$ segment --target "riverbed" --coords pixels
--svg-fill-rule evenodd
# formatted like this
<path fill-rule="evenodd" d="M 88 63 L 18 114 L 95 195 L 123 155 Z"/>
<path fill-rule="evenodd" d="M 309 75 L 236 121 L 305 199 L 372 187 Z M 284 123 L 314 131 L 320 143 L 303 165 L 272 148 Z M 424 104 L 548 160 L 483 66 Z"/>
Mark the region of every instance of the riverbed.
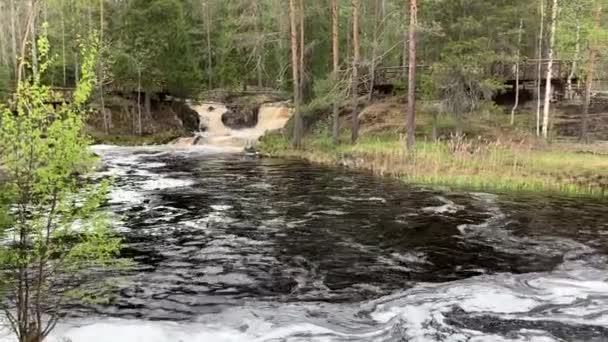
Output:
<path fill-rule="evenodd" d="M 139 341 L 568 341 L 606 341 L 608 334 L 608 211 L 602 201 L 538 195 L 501 195 L 424 188 L 349 170 L 316 166 L 302 161 L 252 158 L 206 146 L 129 148 L 95 146 L 106 166 L 96 177 L 114 177 L 114 185 L 104 209 L 112 213 L 113 228 L 124 240 L 123 256 L 134 259 L 135 266 L 111 276 L 115 285 L 109 304 L 73 307 L 55 333 L 52 340 L 132 342 Z"/>

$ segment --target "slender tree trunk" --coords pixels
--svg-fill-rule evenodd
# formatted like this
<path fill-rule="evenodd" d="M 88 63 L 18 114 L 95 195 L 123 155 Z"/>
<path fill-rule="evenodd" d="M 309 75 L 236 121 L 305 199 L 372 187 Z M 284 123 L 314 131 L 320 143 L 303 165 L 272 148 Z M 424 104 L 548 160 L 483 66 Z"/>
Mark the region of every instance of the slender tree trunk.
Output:
<path fill-rule="evenodd" d="M 352 21 L 353 47 L 352 70 L 352 79 L 351 83 L 352 89 L 352 108 L 351 119 L 352 125 L 351 130 L 351 144 L 357 143 L 359 124 L 358 119 L 358 87 L 359 79 L 358 75 L 359 59 L 359 18 L 360 0 L 352 0 Z"/>
<path fill-rule="evenodd" d="M 208 83 L 208 88 L 211 89 L 213 88 L 213 84 L 212 80 L 213 76 L 212 50 L 211 43 L 211 22 L 212 18 L 211 11 L 210 0 L 205 1 L 206 26 L 206 30 L 207 52 L 207 61 Z"/>
<path fill-rule="evenodd" d="M 30 34 L 31 32 L 31 47 L 32 69 L 35 75 L 38 73 L 38 64 L 37 41 L 37 36 L 36 25 L 37 13 L 38 9 L 36 7 L 35 0 L 30 0 L 30 10 L 34 13 L 31 23 Z"/>
<path fill-rule="evenodd" d="M 151 111 L 151 91 L 147 90 L 144 93 L 144 101 L 145 119 L 147 120 L 151 120 L 152 116 Z"/>
<path fill-rule="evenodd" d="M 67 71 L 66 54 L 65 29 L 64 6 L 64 0 L 61 0 L 60 5 L 60 14 L 61 30 L 62 52 L 62 62 L 63 82 L 63 86 L 66 87 L 67 85 Z"/>
<path fill-rule="evenodd" d="M 17 36 L 16 21 L 17 11 L 15 7 L 15 0 L 9 0 L 10 19 L 11 31 L 11 39 L 12 57 L 11 57 L 15 74 L 16 76 L 18 72 L 18 57 L 19 53 L 17 49 L 17 42 L 18 38 Z"/>
<path fill-rule="evenodd" d="M 590 39 L 588 51 L 588 58 L 587 75 L 585 89 L 585 94 L 582 117 L 580 139 L 585 143 L 589 143 L 588 128 L 589 109 L 591 101 L 591 93 L 597 55 L 596 47 L 594 46 L 594 42 Z M 598 3 L 594 13 L 594 24 L 596 29 L 600 28 L 601 23 L 602 5 Z"/>
<path fill-rule="evenodd" d="M 289 16 L 285 14 L 285 4 L 288 4 L 283 0 L 278 0 L 274 5 L 276 11 L 272 14 L 279 18 L 278 21 L 279 36 L 278 43 L 278 49 L 274 49 L 276 60 L 280 61 L 280 64 L 276 71 L 277 71 L 274 84 L 275 88 L 282 88 L 285 81 L 285 73 L 288 72 L 288 68 L 290 64 L 289 58 L 286 58 L 285 52 L 288 51 L 289 29 Z"/>
<path fill-rule="evenodd" d="M 105 133 L 108 134 L 110 133 L 111 119 L 106 112 L 105 108 L 104 89 L 103 85 L 104 81 L 104 67 L 103 62 L 104 40 L 104 0 L 99 0 L 100 18 L 99 16 L 100 24 L 100 45 L 101 43 L 98 70 L 98 77 L 100 98 L 101 112 L 103 117 L 104 123 Z"/>
<path fill-rule="evenodd" d="M 9 53 L 7 50 L 7 43 L 5 33 L 4 25 L 0 23 L 0 65 L 6 65 L 9 60 Z M 4 23 L 7 17 L 5 10 L 5 3 L 0 1 L 0 22 Z"/>
<path fill-rule="evenodd" d="M 30 36 L 33 25 L 32 23 L 35 19 L 36 14 L 35 9 L 35 1 L 30 2 L 29 10 L 26 14 L 25 31 L 22 37 L 21 36 L 19 59 L 18 65 L 16 73 L 16 85 L 20 84 L 24 76 L 26 60 L 27 42 Z"/>
<path fill-rule="evenodd" d="M 87 20 L 88 32 L 91 33 L 93 32 L 93 20 L 91 4 L 86 4 L 87 10 Z"/>
<path fill-rule="evenodd" d="M 540 29 L 538 39 L 538 53 L 537 82 L 537 98 L 536 121 L 536 135 L 540 137 L 541 131 L 540 124 L 541 102 L 542 66 L 543 48 L 544 26 L 545 19 L 544 8 L 544 0 L 539 0 L 540 4 Z"/>
<path fill-rule="evenodd" d="M 408 26 L 404 25 L 403 35 L 402 54 L 402 59 L 401 63 L 403 68 L 403 72 L 404 78 L 406 75 L 406 68 L 408 64 L 408 47 L 409 49 L 408 43 L 409 35 Z M 404 24 L 409 17 L 408 8 L 409 10 L 409 0 L 404 0 L 403 9 L 403 20 Z"/>
<path fill-rule="evenodd" d="M 380 0 L 374 0 L 374 23 L 372 43 L 372 51 L 370 73 L 370 84 L 369 89 L 368 100 L 371 101 L 373 97 L 373 93 L 375 84 L 376 65 L 377 61 L 378 42 L 380 15 Z"/>
<path fill-rule="evenodd" d="M 574 97 L 574 93 L 573 89 L 572 80 L 576 74 L 577 65 L 580 53 L 580 33 L 581 29 L 580 14 L 580 7 L 576 14 L 576 24 L 575 53 L 572 61 L 571 68 L 570 72 L 567 79 L 567 98 L 571 101 Z"/>
<path fill-rule="evenodd" d="M 304 64 L 305 56 L 305 31 L 304 18 L 305 14 L 304 5 L 304 0 L 299 0 L 299 31 L 300 35 L 299 58 L 299 79 L 300 83 L 299 85 L 300 99 L 304 104 L 306 101 L 304 92 L 306 81 L 305 62 Z"/>
<path fill-rule="evenodd" d="M 543 125 L 542 130 L 543 136 L 546 140 L 548 138 L 549 128 L 550 102 L 552 89 L 551 81 L 552 82 L 553 57 L 554 53 L 555 35 L 557 21 L 558 5 L 558 0 L 553 0 L 550 34 L 548 70 L 547 69 L 546 84 L 543 117 Z"/>
<path fill-rule="evenodd" d="M 515 82 L 515 102 L 513 107 L 511 111 L 511 117 L 510 124 L 513 126 L 515 123 L 515 114 L 518 108 L 520 99 L 520 75 L 519 77 L 520 71 L 520 49 L 522 37 L 523 29 L 523 19 L 520 19 L 520 22 L 518 34 L 518 39 L 516 56 L 515 71 L 516 77 Z"/>
<path fill-rule="evenodd" d="M 76 86 L 79 82 L 80 72 L 79 58 L 78 53 L 74 53 L 74 76 L 75 84 Z"/>
<path fill-rule="evenodd" d="M 138 134 L 141 136 L 143 133 L 142 119 L 142 115 L 141 106 L 142 108 L 141 101 L 141 94 L 142 90 L 141 79 L 142 69 L 141 71 L 141 66 L 138 66 L 138 97 L 137 101 L 138 105 Z"/>
<path fill-rule="evenodd" d="M 262 56 L 263 46 L 261 37 L 262 33 L 260 29 L 260 14 L 257 0 L 251 0 L 252 12 L 253 12 L 254 20 L 255 37 L 256 41 L 254 49 L 255 49 L 256 66 L 256 70 L 257 86 L 262 89 L 263 86 L 263 54 Z"/>
<path fill-rule="evenodd" d="M 340 17 L 338 0 L 332 0 L 331 7 L 332 5 L 332 46 L 333 68 L 332 81 L 333 79 L 333 86 L 336 88 L 339 76 L 339 21 Z M 339 144 L 340 136 L 340 128 L 339 115 L 338 100 L 336 95 L 333 102 L 333 128 L 332 135 L 334 144 Z"/>
<path fill-rule="evenodd" d="M 409 0 L 409 7 L 410 17 L 409 22 L 409 49 L 408 56 L 409 54 L 408 73 L 408 99 L 406 127 L 407 131 L 406 149 L 410 152 L 414 150 L 415 140 L 415 129 L 416 127 L 415 122 L 416 96 L 416 83 L 417 39 L 416 35 L 417 29 L 417 0 Z"/>
<path fill-rule="evenodd" d="M 296 23 L 296 9 L 295 0 L 289 0 L 289 13 L 291 30 L 290 31 L 291 49 L 292 65 L 293 87 L 294 109 L 294 121 L 293 144 L 295 148 L 301 148 L 301 128 L 300 97 L 299 67 L 298 56 L 298 27 Z"/>

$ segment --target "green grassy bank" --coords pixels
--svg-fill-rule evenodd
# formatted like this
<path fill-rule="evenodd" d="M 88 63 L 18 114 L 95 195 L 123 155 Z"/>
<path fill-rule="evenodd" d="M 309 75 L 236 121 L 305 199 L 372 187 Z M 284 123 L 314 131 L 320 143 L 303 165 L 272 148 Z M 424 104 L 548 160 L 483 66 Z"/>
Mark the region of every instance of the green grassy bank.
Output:
<path fill-rule="evenodd" d="M 441 142 L 418 142 L 414 153 L 404 152 L 404 143 L 398 134 L 384 134 L 364 135 L 356 145 L 344 144 L 334 147 L 328 134 L 318 133 L 307 136 L 303 149 L 294 150 L 287 139 L 280 135 L 272 135 L 262 138 L 259 148 L 264 155 L 275 157 L 295 157 L 326 165 L 338 165 L 370 171 L 374 174 L 395 177 L 411 183 L 454 187 L 473 190 L 551 192 L 574 196 L 608 197 L 608 156 L 604 155 L 571 151 L 556 145 L 544 145 L 526 142 L 475 139 L 471 140 L 453 139 Z"/>

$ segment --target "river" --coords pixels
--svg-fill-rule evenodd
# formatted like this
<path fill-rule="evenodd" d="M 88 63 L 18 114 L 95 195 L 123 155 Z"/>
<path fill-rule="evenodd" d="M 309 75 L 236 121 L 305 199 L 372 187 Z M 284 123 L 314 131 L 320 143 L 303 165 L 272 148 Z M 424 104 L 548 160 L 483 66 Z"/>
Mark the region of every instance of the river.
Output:
<path fill-rule="evenodd" d="M 52 340 L 128 342 L 307 341 L 608 341 L 608 211 L 601 201 L 542 196 L 504 195 L 428 189 L 353 171 L 317 166 L 298 161 L 250 158 L 203 146 L 180 149 L 173 147 L 126 148 L 98 146 L 94 150 L 102 156 L 106 167 L 98 177 L 116 176 L 106 209 L 114 212 L 113 225 L 126 244 L 122 255 L 133 258 L 136 266 L 115 276 L 110 304 L 75 307 L 57 329 Z"/>

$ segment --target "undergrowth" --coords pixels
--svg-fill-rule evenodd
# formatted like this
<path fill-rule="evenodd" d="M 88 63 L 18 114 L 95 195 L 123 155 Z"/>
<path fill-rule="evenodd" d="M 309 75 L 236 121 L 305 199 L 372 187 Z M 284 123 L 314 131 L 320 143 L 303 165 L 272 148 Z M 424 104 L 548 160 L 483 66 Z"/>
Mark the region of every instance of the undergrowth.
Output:
<path fill-rule="evenodd" d="M 344 144 L 334 145 L 326 127 L 321 126 L 306 138 L 303 149 L 294 150 L 287 139 L 279 135 L 270 135 L 263 138 L 259 147 L 263 153 L 270 156 L 303 158 L 316 163 L 332 165 L 341 165 L 352 168 L 368 170 L 376 174 L 395 177 L 411 183 L 448 186 L 476 190 L 551 192 L 577 196 L 591 196 L 604 197 L 608 195 L 608 160 L 606 156 L 555 150 L 524 141 L 476 138 L 471 140 L 452 137 L 437 142 L 419 141 L 413 153 L 405 152 L 403 138 L 397 134 L 383 134 L 362 136 L 356 145 Z M 342 141 L 347 141 L 346 134 Z"/>

